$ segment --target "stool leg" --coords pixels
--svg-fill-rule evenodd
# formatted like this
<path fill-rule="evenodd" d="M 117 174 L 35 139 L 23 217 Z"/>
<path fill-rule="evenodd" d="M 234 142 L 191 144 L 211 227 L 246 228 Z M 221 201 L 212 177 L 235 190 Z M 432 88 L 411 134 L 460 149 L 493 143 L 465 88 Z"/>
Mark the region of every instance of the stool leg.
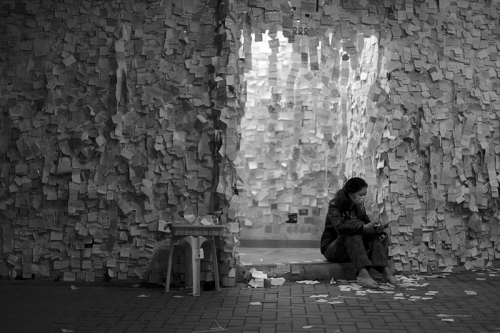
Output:
<path fill-rule="evenodd" d="M 191 242 L 190 242 L 188 237 L 186 237 L 185 239 L 184 237 L 185 245 L 185 261 L 185 286 L 186 288 L 193 285 L 193 271 L 194 269 L 192 261 L 193 251 Z"/>
<path fill-rule="evenodd" d="M 191 257 L 192 263 L 192 274 L 193 296 L 200 296 L 200 259 L 196 257 L 199 253 L 199 251 L 195 250 L 194 249 Z"/>
<path fill-rule="evenodd" d="M 219 274 L 218 266 L 217 251 L 215 240 L 215 237 L 211 237 L 211 248 L 212 256 L 213 268 L 215 284 L 216 291 L 220 291 Z"/>
<path fill-rule="evenodd" d="M 165 292 L 168 293 L 169 291 L 169 289 L 171 277 L 172 263 L 173 259 L 173 255 L 175 244 L 175 237 L 173 236 L 172 235 L 171 242 L 168 256 L 167 271 L 166 275 Z"/>
<path fill-rule="evenodd" d="M 199 257 L 201 245 L 207 240 L 205 237 L 200 236 L 198 237 L 189 236 L 184 238 L 186 242 L 190 247 L 190 254 L 191 272 L 192 276 L 193 296 L 200 296 L 200 259 Z"/>

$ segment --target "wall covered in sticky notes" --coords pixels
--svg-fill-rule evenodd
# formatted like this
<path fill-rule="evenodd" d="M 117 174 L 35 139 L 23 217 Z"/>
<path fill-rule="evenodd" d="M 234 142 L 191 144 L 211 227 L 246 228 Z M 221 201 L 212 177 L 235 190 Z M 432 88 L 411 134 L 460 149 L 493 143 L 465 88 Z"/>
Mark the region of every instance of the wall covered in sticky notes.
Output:
<path fill-rule="evenodd" d="M 307 1 L 236 1 L 236 13 L 243 16 L 243 45 L 239 56 L 245 60 L 246 113 L 242 121 L 242 144 L 235 168 L 240 176 L 238 216 L 242 225 L 242 234 L 254 238 L 289 239 L 287 233 L 308 233 L 307 223 L 299 223 L 305 179 L 314 177 L 314 162 L 305 152 L 310 151 L 300 135 L 304 129 L 317 138 L 313 150 L 322 152 L 325 163 L 318 166 L 329 184 L 315 206 L 325 215 L 328 202 L 346 179 L 355 176 L 364 177 L 370 186 L 366 206 L 372 218 L 389 224 L 390 250 L 397 271 L 429 272 L 452 269 L 460 264 L 469 269 L 492 265 L 500 256 L 498 197 L 498 171 L 500 149 L 498 91 L 500 87 L 497 53 L 499 46 L 498 1 L 455 1 L 335 0 L 319 1 L 316 7 Z M 289 167 L 294 159 L 310 164 L 298 178 Z M 269 52 L 264 59 L 253 51 L 259 43 Z M 292 51 L 290 58 L 284 58 L 290 43 Z M 282 45 L 281 36 L 288 40 L 288 45 Z"/>
<path fill-rule="evenodd" d="M 238 201 L 235 191 L 233 161 L 236 157 L 238 119 L 244 114 L 240 102 L 241 80 L 237 53 L 239 49 L 239 32 L 237 16 L 228 17 L 229 5 L 216 1 L 170 0 L 58 1 L 2 1 L 0 8 L 0 130 L 2 138 L 0 145 L 0 274 L 13 277 L 54 276 L 71 281 L 110 278 L 124 280 L 132 277 L 160 283 L 165 275 L 166 253 L 169 243 L 169 224 L 174 223 L 198 223 L 203 216 L 214 216 L 228 227 L 219 247 L 222 271 L 229 272 L 234 266 L 239 229 L 228 225 L 234 222 Z M 235 279 L 226 273 L 221 275 L 224 284 Z M 176 267 L 184 263 L 179 258 L 174 265 L 175 272 L 182 272 Z"/>

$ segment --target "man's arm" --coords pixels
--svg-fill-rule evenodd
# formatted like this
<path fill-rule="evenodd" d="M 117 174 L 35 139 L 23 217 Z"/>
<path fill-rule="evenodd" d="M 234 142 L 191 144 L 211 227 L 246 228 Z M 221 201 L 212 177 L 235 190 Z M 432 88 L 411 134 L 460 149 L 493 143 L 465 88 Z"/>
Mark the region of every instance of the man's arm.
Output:
<path fill-rule="evenodd" d="M 338 230 L 339 234 L 354 235 L 359 235 L 363 234 L 363 228 L 364 224 L 363 220 L 359 219 L 347 219 L 343 217 L 338 207 L 333 204 L 329 206 L 328 216 L 333 226 Z"/>

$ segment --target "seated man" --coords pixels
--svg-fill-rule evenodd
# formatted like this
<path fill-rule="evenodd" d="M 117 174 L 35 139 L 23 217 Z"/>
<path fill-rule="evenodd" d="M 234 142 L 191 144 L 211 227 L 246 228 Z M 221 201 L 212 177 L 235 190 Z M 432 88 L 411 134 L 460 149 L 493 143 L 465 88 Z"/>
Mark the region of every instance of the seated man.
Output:
<path fill-rule="evenodd" d="M 364 201 L 367 191 L 367 184 L 363 179 L 355 177 L 348 180 L 342 189 L 337 192 L 334 199 L 330 202 L 325 224 L 325 229 L 321 238 L 321 252 L 328 261 L 337 263 L 352 262 L 356 271 L 358 284 L 368 288 L 377 288 L 378 284 L 370 277 L 368 270 L 372 267 L 383 274 L 383 281 L 396 285 L 397 281 L 390 270 L 388 262 L 388 239 L 383 231 L 384 227 L 379 223 L 371 222 L 364 209 Z"/>

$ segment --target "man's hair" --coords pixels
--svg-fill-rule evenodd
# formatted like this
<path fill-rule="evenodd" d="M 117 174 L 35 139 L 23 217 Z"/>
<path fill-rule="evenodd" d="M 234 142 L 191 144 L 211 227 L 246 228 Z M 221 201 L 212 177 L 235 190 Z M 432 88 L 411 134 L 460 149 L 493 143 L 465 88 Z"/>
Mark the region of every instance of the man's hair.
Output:
<path fill-rule="evenodd" d="M 334 198 L 329 204 L 334 204 L 342 211 L 347 211 L 351 207 L 352 201 L 349 194 L 353 194 L 368 186 L 368 185 L 364 179 L 357 177 L 353 177 L 347 181 L 343 188 L 338 191 L 337 192 Z"/>

